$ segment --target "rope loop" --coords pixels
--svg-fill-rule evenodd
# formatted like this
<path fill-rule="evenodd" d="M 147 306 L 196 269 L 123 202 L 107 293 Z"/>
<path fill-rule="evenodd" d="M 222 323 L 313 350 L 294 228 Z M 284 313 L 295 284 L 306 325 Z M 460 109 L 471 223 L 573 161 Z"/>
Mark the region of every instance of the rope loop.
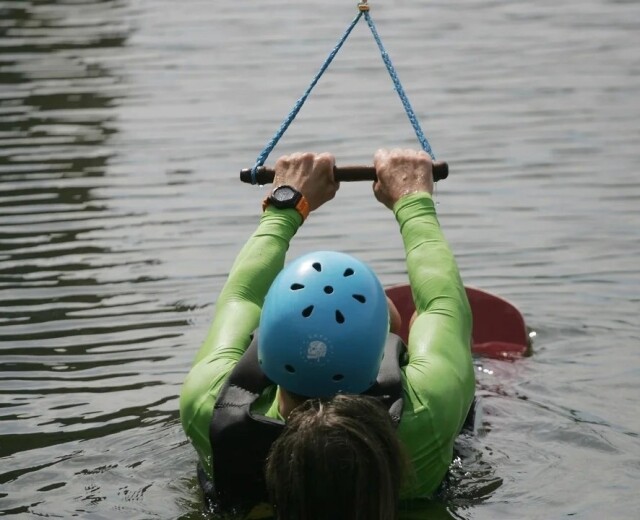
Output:
<path fill-rule="evenodd" d="M 367 0 L 361 0 L 358 4 L 358 13 L 336 45 L 327 57 L 304 94 L 300 97 L 275 134 L 258 156 L 254 165 L 251 170 L 251 184 L 257 184 L 257 171 L 264 163 L 299 112 L 313 89 L 329 66 L 360 19 L 363 15 L 370 29 L 378 47 L 383 61 L 391 78 L 409 120 L 424 151 L 435 161 L 435 156 L 428 141 L 425 136 L 403 88 L 393 65 L 383 45 L 374 23 L 369 13 L 369 6 Z"/>

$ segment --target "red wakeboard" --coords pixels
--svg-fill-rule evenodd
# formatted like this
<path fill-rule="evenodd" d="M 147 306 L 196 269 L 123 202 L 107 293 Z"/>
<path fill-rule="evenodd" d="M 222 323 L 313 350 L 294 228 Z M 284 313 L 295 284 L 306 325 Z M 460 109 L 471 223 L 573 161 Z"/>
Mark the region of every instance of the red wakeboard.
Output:
<path fill-rule="evenodd" d="M 473 355 L 497 359 L 516 359 L 527 355 L 531 352 L 528 331 L 523 316 L 513 304 L 499 297 L 476 288 L 465 287 L 472 311 L 473 316 L 472 349 Z M 408 338 L 410 320 L 415 310 L 411 289 L 407 283 L 386 288 L 386 295 L 392 300 L 399 312 L 402 322 L 399 334 L 406 343 Z"/>

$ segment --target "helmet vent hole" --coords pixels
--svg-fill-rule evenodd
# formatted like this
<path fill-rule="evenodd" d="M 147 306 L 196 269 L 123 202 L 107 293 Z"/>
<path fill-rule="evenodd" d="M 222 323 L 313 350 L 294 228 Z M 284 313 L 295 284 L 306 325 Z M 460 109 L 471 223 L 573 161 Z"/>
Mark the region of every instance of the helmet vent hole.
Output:
<path fill-rule="evenodd" d="M 302 315 L 303 317 L 308 318 L 312 314 L 314 307 L 312 304 L 311 306 L 309 306 L 304 309 L 303 308 Z"/>
<path fill-rule="evenodd" d="M 301 284 L 297 283 L 295 283 L 290 286 L 291 290 L 296 291 L 304 288 L 305 286 Z"/>
<path fill-rule="evenodd" d="M 312 266 L 317 272 L 321 272 L 322 271 L 322 267 L 320 263 L 318 262 L 316 262 L 312 264 Z"/>
<path fill-rule="evenodd" d="M 354 274 L 354 270 L 352 268 L 348 268 L 344 271 L 343 275 L 344 277 L 348 277 L 353 275 Z"/>
<path fill-rule="evenodd" d="M 334 382 L 338 382 L 343 380 L 344 379 L 344 375 L 342 374 L 336 374 L 332 376 L 332 379 Z"/>
<path fill-rule="evenodd" d="M 366 302 L 366 298 L 364 295 L 358 294 L 353 294 L 352 297 L 359 302 L 364 304 Z"/>
<path fill-rule="evenodd" d="M 289 373 L 295 373 L 296 371 L 294 367 L 292 365 L 286 364 L 284 368 Z"/>
<path fill-rule="evenodd" d="M 345 319 L 343 314 L 338 310 L 336 310 L 335 317 L 337 323 L 341 324 L 345 322 Z"/>
<path fill-rule="evenodd" d="M 332 294 L 334 290 L 332 286 L 325 286 L 324 288 L 324 292 L 327 294 Z"/>

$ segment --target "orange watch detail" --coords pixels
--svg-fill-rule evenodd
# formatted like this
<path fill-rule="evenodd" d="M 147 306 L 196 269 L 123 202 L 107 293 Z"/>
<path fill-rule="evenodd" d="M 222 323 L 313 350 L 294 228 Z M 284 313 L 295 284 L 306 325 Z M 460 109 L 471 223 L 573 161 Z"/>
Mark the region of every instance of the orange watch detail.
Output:
<path fill-rule="evenodd" d="M 262 206 L 263 211 L 270 205 L 280 209 L 296 209 L 301 216 L 304 222 L 308 216 L 310 211 L 308 200 L 304 196 L 304 195 L 294 188 L 287 185 L 276 187 L 263 201 Z"/>
<path fill-rule="evenodd" d="M 295 208 L 302 217 L 304 223 L 310 212 L 309 204 L 306 198 L 303 194 L 300 199 L 296 205 Z"/>

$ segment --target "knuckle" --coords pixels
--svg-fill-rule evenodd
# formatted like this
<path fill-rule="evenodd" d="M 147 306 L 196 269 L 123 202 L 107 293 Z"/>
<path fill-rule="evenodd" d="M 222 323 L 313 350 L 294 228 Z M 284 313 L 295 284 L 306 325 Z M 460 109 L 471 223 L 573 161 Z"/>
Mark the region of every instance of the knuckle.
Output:
<path fill-rule="evenodd" d="M 284 155 L 280 157 L 279 157 L 276 162 L 276 167 L 280 166 L 281 167 L 285 167 L 289 165 L 291 160 L 291 156 Z"/>

